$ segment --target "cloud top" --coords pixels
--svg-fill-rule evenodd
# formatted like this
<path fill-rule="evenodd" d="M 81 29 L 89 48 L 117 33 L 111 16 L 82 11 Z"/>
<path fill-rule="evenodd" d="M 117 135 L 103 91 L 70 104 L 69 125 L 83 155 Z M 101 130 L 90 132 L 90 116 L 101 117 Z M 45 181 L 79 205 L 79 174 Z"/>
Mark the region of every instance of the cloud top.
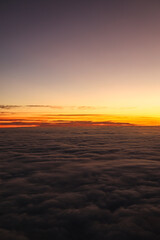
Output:
<path fill-rule="evenodd" d="M 1 161 L 0 176 L 1 191 L 0 192 L 0 239 L 5 240 L 40 240 L 45 239 L 68 240 L 72 239 L 85 240 L 91 239 L 114 240 L 129 239 L 138 240 L 143 239 L 148 240 L 159 239 L 160 235 L 160 182 L 159 177 L 160 165 L 159 161 L 160 151 L 159 145 L 160 139 L 158 128 L 134 127 L 109 127 L 91 128 L 86 126 L 82 128 L 77 127 L 73 128 L 40 128 L 18 129 L 0 129 L 0 157 Z"/>

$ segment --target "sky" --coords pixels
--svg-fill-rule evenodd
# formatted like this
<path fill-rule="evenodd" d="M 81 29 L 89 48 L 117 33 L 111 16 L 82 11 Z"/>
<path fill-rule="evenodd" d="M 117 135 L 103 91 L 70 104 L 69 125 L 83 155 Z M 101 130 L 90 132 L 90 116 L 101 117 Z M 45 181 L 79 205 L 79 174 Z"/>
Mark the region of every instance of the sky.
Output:
<path fill-rule="evenodd" d="M 1 18 L 0 69 L 0 126 L 34 126 L 39 122 L 46 124 L 52 124 L 59 114 L 59 122 L 97 122 L 109 124 L 111 122 L 115 124 L 120 123 L 144 125 L 160 125 L 160 99 L 159 95 L 160 85 L 160 72 L 159 68 L 160 58 L 160 30 L 159 26 L 160 18 L 160 1 L 115 1 L 104 1 L 100 0 L 94 1 L 22 1 L 18 0 L 12 1 L 7 0 L 1 3 L 0 14 Z M 73 119 L 67 118 L 68 115 L 74 115 Z M 25 123 L 30 121 L 29 125 Z"/>

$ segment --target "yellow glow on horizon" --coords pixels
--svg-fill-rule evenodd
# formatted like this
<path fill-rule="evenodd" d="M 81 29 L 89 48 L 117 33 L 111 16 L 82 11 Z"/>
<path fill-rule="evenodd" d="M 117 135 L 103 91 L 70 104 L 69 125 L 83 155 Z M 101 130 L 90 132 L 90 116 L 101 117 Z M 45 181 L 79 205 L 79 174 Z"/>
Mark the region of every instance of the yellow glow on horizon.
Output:
<path fill-rule="evenodd" d="M 71 126 L 76 124 L 83 125 L 117 125 L 125 125 L 148 126 L 160 126 L 160 115 L 157 108 L 153 109 L 149 109 L 145 110 L 145 109 L 137 111 L 137 108 L 119 109 L 114 109 L 87 107 L 82 106 L 80 107 L 65 107 L 61 108 L 57 106 L 51 107 L 35 107 L 34 112 L 31 107 L 30 110 L 25 111 L 26 109 L 22 107 L 15 107 L 14 111 L 9 110 L 11 109 L 6 110 L 1 114 L 0 119 L 0 126 L 1 128 L 13 126 L 16 127 L 25 127 L 50 126 L 68 124 Z"/>

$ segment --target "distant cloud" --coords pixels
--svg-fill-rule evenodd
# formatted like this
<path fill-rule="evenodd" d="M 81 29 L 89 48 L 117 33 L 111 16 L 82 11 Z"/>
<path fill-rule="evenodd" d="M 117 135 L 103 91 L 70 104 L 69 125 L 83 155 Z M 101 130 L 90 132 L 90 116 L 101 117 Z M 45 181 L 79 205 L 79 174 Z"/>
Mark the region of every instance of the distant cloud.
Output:
<path fill-rule="evenodd" d="M 21 105 L 0 105 L 0 109 L 4 109 L 9 110 L 10 109 L 22 107 Z"/>
<path fill-rule="evenodd" d="M 133 124 L 122 122 L 104 121 L 99 122 L 95 121 L 79 121 L 61 120 L 56 120 L 52 122 L 48 122 L 44 120 L 42 122 L 41 120 L 33 121 L 25 119 L 6 119 L 2 118 L 1 120 L 0 118 L 0 125 L 5 127 L 6 126 L 10 126 L 15 125 L 13 126 L 25 125 L 39 127 L 43 127 L 64 126 L 133 126 Z"/>
<path fill-rule="evenodd" d="M 95 125 L 99 126 L 103 125 L 104 126 L 134 126 L 133 124 L 122 122 L 105 121 L 99 121 L 101 122 L 93 121 L 64 121 L 60 120 L 62 121 L 57 121 L 56 123 L 50 124 L 51 126 L 56 124 L 57 125 L 66 125 L 75 126 L 73 125 L 82 126 L 95 126 Z"/>
<path fill-rule="evenodd" d="M 108 107 L 88 106 L 64 106 L 54 105 L 50 105 L 34 104 L 29 104 L 27 105 L 0 105 L 0 109 L 6 109 L 6 110 L 14 108 L 19 108 L 17 107 L 22 108 L 44 108 L 59 109 L 71 109 L 74 110 L 72 109 L 76 110 L 74 109 L 81 110 L 90 110 L 103 109 Z"/>
<path fill-rule="evenodd" d="M 62 109 L 65 107 L 61 106 L 47 105 L 25 105 L 25 107 L 36 108 L 49 108 L 58 109 Z"/>
<path fill-rule="evenodd" d="M 103 109 L 107 107 L 88 106 L 65 106 L 49 105 L 41 105 L 35 104 L 37 105 L 32 104 L 30 105 L 25 105 L 26 107 L 41 108 L 45 108 L 60 109 L 70 109 L 74 110 L 72 109 L 76 110 L 74 109 L 83 110 L 90 110 Z"/>
<path fill-rule="evenodd" d="M 29 125 L 27 126 L 32 125 L 37 125 L 37 122 L 26 122 L 20 121 L 16 121 L 14 122 L 5 122 L 1 123 L 0 121 L 0 125 L 5 125 L 3 126 L 8 125 L 6 126 L 10 125 L 9 126 L 15 125 L 13 126 L 18 125 Z"/>

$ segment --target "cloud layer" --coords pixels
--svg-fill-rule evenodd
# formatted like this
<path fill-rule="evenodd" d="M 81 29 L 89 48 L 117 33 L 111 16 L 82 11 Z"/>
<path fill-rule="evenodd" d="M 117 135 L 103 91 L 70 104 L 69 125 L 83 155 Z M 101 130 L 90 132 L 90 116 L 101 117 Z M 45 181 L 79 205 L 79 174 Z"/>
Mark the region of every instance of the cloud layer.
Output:
<path fill-rule="evenodd" d="M 13 127 L 18 127 L 19 125 L 25 127 L 25 126 L 30 127 L 30 126 L 39 127 L 45 127 L 62 126 L 102 126 L 100 125 L 107 126 L 134 126 L 133 124 L 122 122 L 104 121 L 100 122 L 102 121 L 96 122 L 98 121 L 73 121 L 65 120 L 67 121 L 61 120 L 56 120 L 51 122 L 43 121 L 38 120 L 32 121 L 25 119 L 8 119 L 3 118 L 2 121 L 0 118 L 0 127 L 4 127 L 5 128 L 6 126 Z"/>
<path fill-rule="evenodd" d="M 71 109 L 86 110 L 104 109 L 108 107 L 102 107 L 86 106 L 64 106 L 48 105 L 35 104 L 31 104 L 29 105 L 0 105 L 0 109 L 8 110 L 16 108 L 44 108 L 59 109 Z"/>
<path fill-rule="evenodd" d="M 71 240 L 69 239 L 86 240 L 111 240 L 132 239 L 158 240 L 160 237 L 160 181 L 159 177 L 160 167 L 160 139 L 159 128 L 153 127 L 97 127 L 89 128 L 85 127 L 81 128 L 53 128 L 4 129 L 0 129 L 0 182 L 1 186 L 0 199 L 0 240 L 40 240 L 44 239 Z"/>

